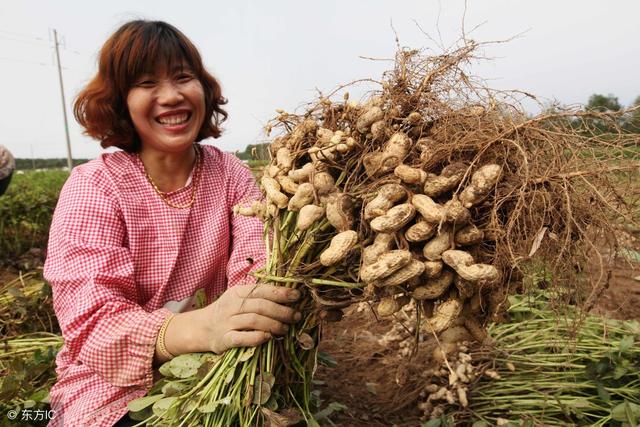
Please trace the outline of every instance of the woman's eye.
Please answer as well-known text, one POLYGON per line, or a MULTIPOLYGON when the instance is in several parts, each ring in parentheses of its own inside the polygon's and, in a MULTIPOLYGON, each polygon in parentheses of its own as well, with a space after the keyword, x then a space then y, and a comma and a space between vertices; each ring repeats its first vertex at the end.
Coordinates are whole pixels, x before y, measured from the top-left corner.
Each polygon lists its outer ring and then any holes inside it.
POLYGON ((155 81, 153 80, 142 80, 137 83, 137 86, 142 87, 152 87, 155 85, 155 81))
POLYGON ((177 75, 177 81, 182 82, 187 82, 191 81, 194 77, 192 74, 184 73, 177 75))

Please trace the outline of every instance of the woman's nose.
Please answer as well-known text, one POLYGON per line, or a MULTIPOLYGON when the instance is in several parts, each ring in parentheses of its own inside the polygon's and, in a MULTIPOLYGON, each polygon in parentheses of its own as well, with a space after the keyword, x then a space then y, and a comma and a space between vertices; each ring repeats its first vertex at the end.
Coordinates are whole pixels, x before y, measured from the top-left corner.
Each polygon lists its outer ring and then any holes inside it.
POLYGON ((179 89, 178 85, 171 81, 164 81, 159 84, 158 91, 158 102, 162 104, 167 104, 171 105, 181 101, 183 98, 182 94, 179 89))

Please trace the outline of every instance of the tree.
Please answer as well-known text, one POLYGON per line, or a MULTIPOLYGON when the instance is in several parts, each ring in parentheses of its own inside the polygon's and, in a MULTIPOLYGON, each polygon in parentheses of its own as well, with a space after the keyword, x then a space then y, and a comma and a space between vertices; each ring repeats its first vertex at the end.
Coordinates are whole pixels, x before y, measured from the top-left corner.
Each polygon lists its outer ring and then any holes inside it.
POLYGON ((630 112, 625 124, 625 129, 630 132, 636 133, 640 133, 640 96, 638 96, 630 107, 630 108, 637 107, 637 109, 631 112, 630 112))
POLYGON ((586 108, 588 110, 601 112, 614 111, 619 111, 622 107, 619 102, 617 97, 611 94, 606 96, 599 94, 592 94, 589 98, 586 108))

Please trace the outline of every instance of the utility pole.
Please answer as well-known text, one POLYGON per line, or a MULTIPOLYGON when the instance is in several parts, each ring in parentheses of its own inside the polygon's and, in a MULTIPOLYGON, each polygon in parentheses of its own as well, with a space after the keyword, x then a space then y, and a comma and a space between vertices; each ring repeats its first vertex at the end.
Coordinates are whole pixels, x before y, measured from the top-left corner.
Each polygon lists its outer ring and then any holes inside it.
POLYGON ((73 167, 70 139, 69 133, 67 116, 66 109, 66 105, 63 82, 60 60, 59 54, 57 32, 54 28, 53 30, 57 63, 59 79, 61 93, 62 103, 62 107, 64 119, 65 132, 66 136, 67 152, 67 164, 70 172, 73 167))

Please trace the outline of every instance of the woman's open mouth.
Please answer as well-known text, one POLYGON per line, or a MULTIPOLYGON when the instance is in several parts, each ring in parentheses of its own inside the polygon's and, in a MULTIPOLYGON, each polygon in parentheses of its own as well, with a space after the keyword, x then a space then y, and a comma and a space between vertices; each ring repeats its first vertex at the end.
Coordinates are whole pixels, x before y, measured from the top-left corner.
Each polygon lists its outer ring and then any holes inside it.
POLYGON ((166 127, 173 127, 180 126, 186 124, 189 120, 191 116, 191 112, 183 112, 176 114, 168 115, 164 115, 156 118, 156 121, 160 124, 166 127))

